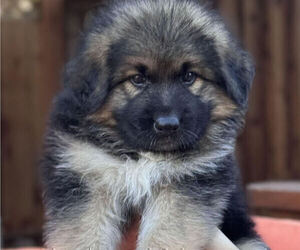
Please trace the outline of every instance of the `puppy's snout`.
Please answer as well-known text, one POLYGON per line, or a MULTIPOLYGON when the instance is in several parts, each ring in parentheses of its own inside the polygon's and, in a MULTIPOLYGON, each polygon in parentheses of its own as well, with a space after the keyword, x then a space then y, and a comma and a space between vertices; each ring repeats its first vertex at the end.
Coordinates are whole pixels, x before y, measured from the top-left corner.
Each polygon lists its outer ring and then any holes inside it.
POLYGON ((159 116, 154 122, 154 128, 156 132, 163 133, 168 133, 177 131, 179 129, 180 123, 178 117, 173 115, 169 115, 165 116, 159 116))

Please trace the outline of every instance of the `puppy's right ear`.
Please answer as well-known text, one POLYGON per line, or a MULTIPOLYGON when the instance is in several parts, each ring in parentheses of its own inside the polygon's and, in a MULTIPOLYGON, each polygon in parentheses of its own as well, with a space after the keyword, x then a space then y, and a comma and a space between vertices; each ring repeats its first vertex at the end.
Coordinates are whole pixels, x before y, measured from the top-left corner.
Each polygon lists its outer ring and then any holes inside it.
POLYGON ((58 94, 54 100, 54 106, 51 118, 51 122, 52 126, 57 127, 66 131, 73 133, 74 128, 78 127, 80 123, 84 120, 86 116, 94 112, 104 103, 108 90, 108 82, 103 73, 103 70, 97 65, 93 63, 81 54, 79 54, 66 65, 65 68, 63 81, 64 89, 58 94))
POLYGON ((86 105, 87 104, 94 106, 98 103, 103 101, 106 96, 108 89, 108 82, 106 79, 103 69, 97 64, 92 62, 92 60, 82 53, 78 53, 78 55, 68 63, 67 63, 65 68, 63 82, 65 90, 66 89, 73 92, 79 102, 86 105))

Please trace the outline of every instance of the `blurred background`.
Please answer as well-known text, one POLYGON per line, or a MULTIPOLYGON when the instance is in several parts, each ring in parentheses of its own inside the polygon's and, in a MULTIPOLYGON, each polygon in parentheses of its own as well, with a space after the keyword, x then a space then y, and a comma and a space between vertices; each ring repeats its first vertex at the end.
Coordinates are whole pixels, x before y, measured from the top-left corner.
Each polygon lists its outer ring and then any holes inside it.
MULTIPOLYGON (((2 117, 1 121, 2 143, 1 151, 2 183, 2 200, 1 204, 2 218, 2 233, 4 246, 33 245, 41 245, 41 233, 43 221, 43 210, 41 200, 41 191, 38 175, 38 163, 42 146, 42 141, 53 96, 60 88, 60 82, 63 64, 73 53, 77 37, 83 25, 87 11, 102 3, 98 0, 1 0, 1 81, 2 85, 1 102, 2 117)), ((211 2, 212 6, 218 9, 233 32, 242 42, 255 58, 257 72, 250 99, 250 105, 245 130, 238 140, 237 154, 242 172, 244 184, 261 182, 248 186, 252 212, 256 214, 300 219, 300 74, 300 0, 216 0, 211 2)))

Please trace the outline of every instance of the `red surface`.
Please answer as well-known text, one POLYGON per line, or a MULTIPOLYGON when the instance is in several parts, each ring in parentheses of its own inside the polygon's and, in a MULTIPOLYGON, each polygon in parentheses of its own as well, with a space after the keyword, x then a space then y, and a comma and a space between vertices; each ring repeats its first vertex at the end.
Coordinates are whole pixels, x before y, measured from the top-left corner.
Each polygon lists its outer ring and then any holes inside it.
POLYGON ((254 217, 256 224, 256 228, 258 232, 268 245, 270 246, 271 250, 300 250, 300 220, 282 219, 277 219, 262 217, 254 217))
MULTIPOLYGON (((287 219, 278 219, 262 217, 254 217, 256 224, 256 228, 258 232, 269 246, 271 247, 271 250, 300 250, 300 221, 287 219)), ((124 238, 124 240, 121 245, 121 250, 134 250, 137 233, 138 225, 139 224, 135 223, 128 232, 124 238)), ((20 248, 17 250, 43 250, 40 248, 20 248)))

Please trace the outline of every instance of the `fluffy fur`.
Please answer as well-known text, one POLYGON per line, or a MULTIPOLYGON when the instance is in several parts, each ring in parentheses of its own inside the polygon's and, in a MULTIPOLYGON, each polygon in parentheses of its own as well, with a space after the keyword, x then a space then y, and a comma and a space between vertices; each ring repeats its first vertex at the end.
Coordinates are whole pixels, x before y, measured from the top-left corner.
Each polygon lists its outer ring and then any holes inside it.
POLYGON ((253 230, 253 223, 247 214, 245 203, 239 182, 239 176, 234 157, 235 139, 243 125, 248 95, 254 73, 253 65, 249 57, 232 38, 219 17, 199 4, 196 0, 124 0, 114 1, 97 12, 82 36, 79 49, 75 57, 66 67, 63 90, 56 97, 46 138, 44 159, 42 167, 45 190, 44 198, 47 217, 45 228, 46 247, 58 249, 118 249, 123 233, 134 217, 141 216, 141 222, 138 236, 137 249, 203 249, 214 235, 216 226, 242 249, 268 249, 253 230), (167 131, 158 130, 156 126, 160 118, 176 121, 179 127, 166 127, 167 131), (145 77, 142 83, 134 81, 136 75, 145 77), (184 77, 191 72, 188 79, 184 77))

